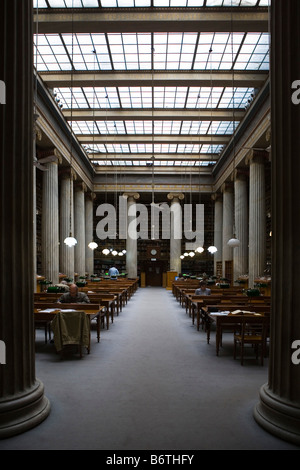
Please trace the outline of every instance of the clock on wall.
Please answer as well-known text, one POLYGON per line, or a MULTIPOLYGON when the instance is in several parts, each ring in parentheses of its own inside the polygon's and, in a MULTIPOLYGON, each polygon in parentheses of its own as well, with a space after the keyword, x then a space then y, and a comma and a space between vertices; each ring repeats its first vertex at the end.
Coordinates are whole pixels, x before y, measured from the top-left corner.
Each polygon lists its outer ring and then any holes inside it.
POLYGON ((147 257, 148 259, 152 258, 156 258, 160 257, 160 247, 154 246, 148 246, 147 249, 147 257))

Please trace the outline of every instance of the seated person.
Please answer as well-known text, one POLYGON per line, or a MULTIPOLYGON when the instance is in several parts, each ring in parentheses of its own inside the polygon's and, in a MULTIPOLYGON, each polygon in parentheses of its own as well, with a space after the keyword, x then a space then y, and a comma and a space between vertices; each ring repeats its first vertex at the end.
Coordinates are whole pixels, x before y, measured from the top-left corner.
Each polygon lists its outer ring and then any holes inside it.
POLYGON ((175 280, 185 280, 185 279, 182 274, 183 273, 179 273, 178 276, 175 277, 175 280))
POLYGON ((200 295, 204 296, 212 294, 211 293, 211 289, 207 288, 207 283, 205 281, 201 281, 200 284, 200 288, 196 289, 195 294, 196 295, 200 295))
POLYGON ((63 280, 62 279, 61 283, 55 284, 55 287, 63 288, 64 290, 64 292, 69 292, 69 286, 67 282, 63 280))
POLYGON ((113 266, 113 267, 110 268, 108 272, 111 279, 117 279, 117 277, 119 274, 119 272, 117 268, 113 266))
POLYGON ((71 284, 69 288, 69 292, 65 293, 59 298, 58 303, 90 303, 90 300, 87 295, 83 292, 78 292, 78 288, 75 284, 71 284))

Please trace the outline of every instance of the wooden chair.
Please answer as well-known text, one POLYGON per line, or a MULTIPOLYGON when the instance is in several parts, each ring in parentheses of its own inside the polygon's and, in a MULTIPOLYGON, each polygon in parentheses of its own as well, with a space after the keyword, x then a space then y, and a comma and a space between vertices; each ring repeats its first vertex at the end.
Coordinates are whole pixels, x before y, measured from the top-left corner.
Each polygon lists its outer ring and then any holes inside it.
POLYGON ((54 342, 57 352, 61 354, 61 359, 63 354, 63 350, 71 345, 77 345, 79 350, 80 358, 82 358, 82 347, 86 347, 89 353, 89 346, 90 326, 88 318, 85 312, 77 310, 70 312, 58 312, 52 322, 52 328, 54 335, 54 342))
POLYGON ((240 331, 234 334, 234 359, 236 359, 237 353, 237 346, 240 345, 240 354, 241 366, 244 362, 245 345, 248 344, 255 348, 256 353, 256 357, 258 360, 258 351, 260 347, 260 362, 262 366, 266 355, 267 333, 269 329, 269 323, 270 319, 269 316, 257 315, 245 315, 241 320, 241 325, 240 331))

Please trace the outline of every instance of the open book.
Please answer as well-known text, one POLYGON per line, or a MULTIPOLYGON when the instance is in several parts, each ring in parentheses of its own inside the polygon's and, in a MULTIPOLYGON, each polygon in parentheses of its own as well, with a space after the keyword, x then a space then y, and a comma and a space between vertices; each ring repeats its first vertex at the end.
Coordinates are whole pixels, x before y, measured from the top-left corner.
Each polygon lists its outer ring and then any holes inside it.
POLYGON ((246 314, 255 315, 261 315, 256 313, 257 312, 242 310, 235 310, 230 313, 232 315, 248 315, 246 314))

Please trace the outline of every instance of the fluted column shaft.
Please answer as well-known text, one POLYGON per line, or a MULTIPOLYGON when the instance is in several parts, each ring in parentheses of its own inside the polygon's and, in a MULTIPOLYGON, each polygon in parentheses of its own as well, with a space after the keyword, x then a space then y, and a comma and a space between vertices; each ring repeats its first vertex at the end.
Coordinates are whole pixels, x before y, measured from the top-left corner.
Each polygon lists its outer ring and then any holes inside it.
POLYGON ((271 65, 273 72, 271 76, 272 150, 272 292, 269 370, 268 383, 261 388, 259 404, 255 408, 255 419, 264 429, 287 441, 300 445, 300 382, 299 345, 296 349, 292 344, 300 339, 300 291, 299 287, 300 267, 300 252, 299 248, 300 230, 299 208, 300 204, 300 162, 299 158, 300 136, 300 102, 293 103, 291 95, 293 82, 300 79, 299 42, 300 4, 299 0, 276 0, 271 3, 271 65))
POLYGON ((85 248, 85 269, 89 276, 94 273, 94 251, 87 246, 93 239, 93 207, 94 193, 91 194, 87 194, 85 200, 85 243, 86 247, 85 248))
POLYGON ((265 156, 257 155, 254 152, 250 160, 249 185, 249 287, 253 287, 255 278, 263 275, 265 269, 266 257, 266 219, 265 196, 265 156))
POLYGON ((214 199, 215 200, 214 207, 214 245, 218 251, 214 255, 214 273, 216 276, 217 269, 216 267, 218 262, 222 261, 223 241, 223 202, 220 196, 216 195, 214 199))
POLYGON ((127 196, 128 223, 127 237, 126 242, 126 269, 128 278, 137 278, 137 241, 136 218, 136 200, 140 198, 138 194, 132 194, 128 193, 127 196))
POLYGON ((33 312, 33 186, 33 67, 32 59, 33 43, 33 9, 32 0, 1 0, 0 5, 0 76, 6 85, 6 104, 0 104, 0 127, 1 131, 0 162, 1 167, 0 180, 0 215, 1 225, 0 262, 1 266, 0 275, 1 294, 0 303, 0 340, 5 343, 5 358, 1 353, 0 378, 0 438, 7 438, 30 429, 39 424, 48 416, 50 409, 49 401, 44 395, 44 385, 35 377, 35 354, 33 312))
POLYGON ((233 261, 234 281, 240 276, 248 273, 248 196, 247 179, 245 175, 237 173, 235 178, 234 185, 235 223, 235 234, 240 243, 240 245, 233 250, 233 261))
POLYGON ((60 272, 73 279, 74 281, 74 247, 67 246, 64 242, 65 238, 70 236, 70 231, 74 237, 74 222, 73 211, 74 207, 73 200, 73 174, 67 173, 63 175, 61 182, 60 205, 60 272))
POLYGON ((228 245, 228 241, 232 238, 233 234, 233 223, 234 219, 233 215, 234 207, 234 197, 232 185, 227 185, 225 184, 222 189, 223 195, 223 221, 222 244, 222 262, 223 276, 225 276, 225 262, 233 260, 233 249, 228 245))
POLYGON ((42 212, 42 272, 46 279, 55 284, 59 282, 59 206, 58 183, 58 161, 45 164, 47 170, 43 174, 43 189, 42 212))
POLYGON ((86 186, 81 183, 75 185, 74 198, 74 232, 77 242, 75 247, 74 260, 74 267, 75 271, 78 275, 78 277, 85 276, 85 252, 86 254, 85 245, 86 245, 85 240, 85 194, 86 186))
POLYGON ((180 193, 169 193, 167 197, 171 202, 171 219, 170 242, 170 270, 181 274, 181 258, 182 232, 182 210, 180 202, 184 197, 184 195, 180 193))

